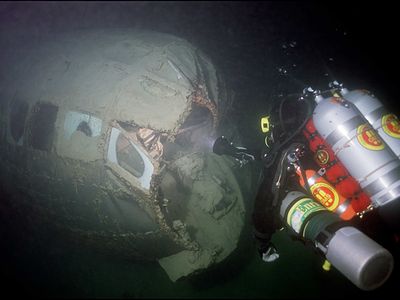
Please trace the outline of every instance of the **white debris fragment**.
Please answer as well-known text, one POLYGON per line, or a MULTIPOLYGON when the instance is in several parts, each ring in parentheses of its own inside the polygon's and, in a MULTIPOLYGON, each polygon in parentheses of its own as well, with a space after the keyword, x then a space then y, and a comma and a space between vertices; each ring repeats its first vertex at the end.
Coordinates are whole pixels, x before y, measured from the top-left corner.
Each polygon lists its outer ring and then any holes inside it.
POLYGON ((174 69, 174 70, 177 74, 177 78, 178 80, 183 78, 182 77, 182 76, 179 71, 173 64, 170 60, 167 60, 172 69, 174 69))

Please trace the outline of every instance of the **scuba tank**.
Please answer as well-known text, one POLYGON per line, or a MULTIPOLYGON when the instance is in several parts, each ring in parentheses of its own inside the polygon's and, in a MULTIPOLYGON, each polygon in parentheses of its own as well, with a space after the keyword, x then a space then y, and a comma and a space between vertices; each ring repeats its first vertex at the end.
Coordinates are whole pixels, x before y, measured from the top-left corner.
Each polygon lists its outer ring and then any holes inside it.
POLYGON ((356 180, 350 175, 345 167, 337 158, 330 147, 317 132, 311 118, 310 118, 306 124, 303 133, 308 141, 310 150, 314 153, 314 161, 322 168, 326 170, 324 176, 330 184, 332 184, 339 194, 349 199, 354 211, 360 213, 368 208, 371 202, 368 196, 364 193, 356 180))
MULTIPOLYGON (((280 222, 304 242, 314 245, 330 263, 359 288, 365 290, 372 290, 382 285, 389 277, 393 268, 393 257, 387 250, 346 221, 360 213, 360 218, 372 202, 375 206, 384 205, 389 208, 388 202, 395 202, 396 197, 386 199, 382 196, 390 197, 393 189, 400 188, 400 179, 390 183, 386 190, 378 190, 367 195, 362 188, 386 174, 400 165, 391 151, 381 151, 385 146, 383 141, 366 127, 367 123, 358 112, 346 101, 329 90, 326 97, 316 93, 311 88, 304 90, 302 95, 290 95, 270 107, 269 114, 261 118, 261 130, 266 135, 264 140, 267 148, 260 154, 260 159, 270 179, 265 189, 269 198, 266 210, 280 217, 280 222), (329 174, 315 172, 313 167, 302 168, 301 156, 307 155, 305 162, 309 164, 312 152, 318 165, 329 174), (309 196, 298 191, 299 183, 310 192, 309 196), (371 156, 372 149, 364 149, 362 142, 376 148, 371 156), (309 150, 304 148, 304 136, 308 139, 309 150), (383 156, 375 155, 379 150, 383 156), (358 133, 359 125, 364 125, 358 133), (367 165, 370 160, 373 166, 367 165), (351 159, 355 165, 351 167, 351 159), (335 111, 336 105, 339 109, 335 111)), ((228 154, 240 160, 244 151, 220 139, 213 151, 218 154, 228 154)))
POLYGON ((364 90, 355 90, 350 92, 346 89, 342 88, 340 91, 341 95, 348 101, 354 104, 358 110, 390 148, 394 152, 397 157, 400 157, 400 123, 396 115, 389 112, 377 98, 368 91, 364 90))
POLYGON ((316 129, 321 136, 332 149, 336 156, 360 185, 364 192, 370 197, 371 201, 375 207, 383 206, 399 198, 400 194, 400 161, 371 126, 351 103, 336 94, 331 93, 326 97, 318 94, 315 98, 317 105, 314 110, 312 119, 316 129))
MULTIPOLYGON (((400 158, 400 122, 396 115, 388 111, 376 97, 367 90, 357 90, 349 91, 335 81, 329 85, 337 89, 344 99, 345 99, 351 103, 376 131, 378 134, 397 158, 400 158)), ((388 223, 392 227, 400 229, 400 220, 398 215, 400 211, 400 201, 392 201, 385 205, 380 207, 379 212, 387 224, 388 223)), ((393 181, 395 177, 394 173, 399 174, 400 170, 393 170, 392 174, 381 178, 380 181, 385 183, 393 181)), ((389 191, 389 192, 397 195, 397 190, 389 191)))
MULTIPOLYGON (((303 131, 303 135, 308 139, 309 145, 310 150, 314 153, 314 159, 317 164, 322 168, 326 169, 326 178, 332 183, 337 181, 338 179, 349 175, 347 171, 341 162, 337 160, 337 159, 332 150, 318 133, 315 128, 312 119, 310 118, 307 123, 303 131)), ((355 186, 350 188, 357 190, 357 187, 355 186)))
MULTIPOLYGON (((350 204, 350 199, 344 197, 330 184, 322 177, 322 175, 311 169, 306 169, 305 173, 312 196, 326 208, 330 211, 334 212, 340 216, 344 220, 349 220, 353 218, 356 214, 353 208, 350 204)), ((302 175, 299 167, 297 167, 296 172, 299 176, 300 185, 306 188, 305 182, 302 175)))
POLYGON ((389 277, 393 269, 393 258, 389 251, 378 244, 356 228, 343 221, 335 214, 329 211, 320 204, 299 191, 293 191, 288 193, 281 203, 280 212, 280 217, 287 227, 292 229, 295 235, 306 241, 312 242, 322 253, 330 263, 359 288, 363 290, 372 290, 382 285, 389 277))

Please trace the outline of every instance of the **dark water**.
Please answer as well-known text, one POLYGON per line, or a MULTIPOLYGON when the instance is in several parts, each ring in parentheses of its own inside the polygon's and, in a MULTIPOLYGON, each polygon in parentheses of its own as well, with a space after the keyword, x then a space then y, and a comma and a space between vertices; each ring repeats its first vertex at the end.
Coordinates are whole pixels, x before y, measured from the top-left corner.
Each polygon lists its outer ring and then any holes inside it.
MULTIPOLYGON (((38 39, 43 35, 77 28, 132 27, 151 29, 174 34, 184 38, 203 49, 226 76, 228 83, 236 92, 236 101, 232 117, 249 146, 260 146, 263 140, 258 128, 259 117, 267 110, 269 101, 281 94, 297 92, 310 85, 323 90, 332 79, 343 82, 350 88, 365 88, 371 90, 391 109, 398 113, 397 72, 399 65, 397 40, 398 36, 396 10, 393 3, 354 3, 349 6, 344 2, 276 2, 40 2, 0 2, 1 49, 17 47, 23 38, 38 39), (16 31, 15 39, 5 38, 10 30, 16 31)), ((282 255, 279 260, 270 264, 262 263, 252 245, 243 245, 243 250, 231 259, 230 263, 224 264, 202 276, 188 281, 172 283, 157 263, 130 262, 89 252, 85 249, 67 244, 49 232, 39 237, 32 232, 40 232, 40 228, 27 228, 24 221, 29 213, 20 211, 9 216, 3 215, 0 223, 2 291, 13 296, 75 297, 206 298, 327 298, 361 297, 374 298, 387 297, 399 280, 398 265, 387 284, 373 292, 361 292, 335 270, 323 272, 321 258, 291 239, 282 231, 273 238, 282 255)), ((9 209, 16 196, 2 193, 2 211, 9 209)))

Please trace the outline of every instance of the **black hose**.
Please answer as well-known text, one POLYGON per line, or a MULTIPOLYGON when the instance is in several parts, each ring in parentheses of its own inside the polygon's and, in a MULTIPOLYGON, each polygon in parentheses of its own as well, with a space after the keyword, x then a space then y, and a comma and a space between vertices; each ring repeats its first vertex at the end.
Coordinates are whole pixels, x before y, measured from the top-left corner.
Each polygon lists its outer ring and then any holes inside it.
MULTIPOLYGON (((265 158, 265 167, 268 168, 272 165, 275 159, 277 152, 292 139, 298 134, 299 134, 306 124, 309 118, 311 117, 312 113, 312 106, 310 102, 309 104, 309 98, 304 98, 307 108, 306 117, 298 128, 282 142, 277 141, 272 148, 272 150, 267 154, 269 155, 265 158), (267 157, 271 155, 273 155, 272 159, 271 159, 267 157)), ((283 100, 281 101, 285 101, 287 100, 283 100)))
POLYGON ((282 110, 283 106, 283 105, 289 97, 286 97, 280 102, 278 116, 279 114, 279 121, 282 127, 282 130, 286 136, 286 133, 285 122, 283 122, 283 118, 282 114, 283 108, 282 110))

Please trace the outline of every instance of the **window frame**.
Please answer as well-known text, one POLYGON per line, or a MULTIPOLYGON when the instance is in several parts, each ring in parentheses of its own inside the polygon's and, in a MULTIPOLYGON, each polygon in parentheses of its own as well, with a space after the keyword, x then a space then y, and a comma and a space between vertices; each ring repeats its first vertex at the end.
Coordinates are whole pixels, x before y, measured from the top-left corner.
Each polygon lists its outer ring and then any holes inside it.
POLYGON ((28 115, 27 121, 25 125, 25 134, 24 143, 30 148, 40 151, 51 152, 54 147, 57 132, 56 130, 56 126, 60 110, 59 106, 49 102, 37 102, 31 106, 28 115), (47 134, 52 137, 47 137, 48 141, 45 142, 47 143, 39 146, 38 148, 37 142, 32 142, 37 133, 41 131, 36 129, 33 132, 32 128, 36 125, 36 121, 43 120, 37 115, 41 110, 41 106, 47 106, 52 108, 54 113, 50 116, 52 117, 51 128, 49 127, 48 131, 43 134, 47 134))
POLYGON ((126 179, 136 187, 147 193, 149 193, 153 176, 157 168, 155 161, 150 157, 145 149, 136 143, 126 134, 124 129, 123 129, 118 126, 111 126, 109 131, 108 138, 106 156, 106 160, 111 163, 116 167, 112 168, 119 173, 119 175, 126 179), (144 171, 141 177, 137 177, 135 176, 126 169, 121 166, 118 161, 117 152, 117 140, 121 134, 126 138, 139 154, 142 159, 144 163, 144 171))

